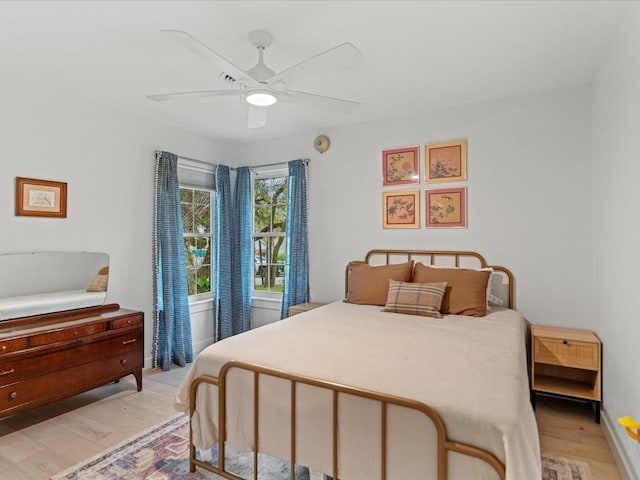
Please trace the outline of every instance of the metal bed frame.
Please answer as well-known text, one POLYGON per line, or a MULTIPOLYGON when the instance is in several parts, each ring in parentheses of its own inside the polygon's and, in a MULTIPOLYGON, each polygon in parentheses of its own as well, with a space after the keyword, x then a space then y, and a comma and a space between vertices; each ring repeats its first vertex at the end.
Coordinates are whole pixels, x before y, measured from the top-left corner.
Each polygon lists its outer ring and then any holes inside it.
MULTIPOLYGON (((226 403, 227 377, 230 370, 237 369, 253 373, 253 405, 254 409, 253 430, 254 443, 253 448, 253 479, 258 480, 259 426, 259 380, 262 375, 287 380, 290 386, 290 402, 291 436, 290 444, 291 480, 295 480, 296 450, 296 400, 297 386, 301 384, 321 388, 331 391, 333 400, 332 415, 333 420, 332 431, 332 475, 334 480, 339 480, 338 430, 339 395, 344 394, 376 401, 380 404, 381 426, 380 449, 381 461, 380 479, 387 480, 387 410, 389 405, 399 406, 419 412, 435 427, 437 439, 437 480, 448 480, 448 452, 454 452, 479 459, 494 469, 499 479, 505 480, 505 466, 493 453, 475 446, 449 439, 444 422, 435 410, 422 402, 310 377, 238 361, 230 361, 223 365, 217 378, 210 376, 199 376, 192 382, 190 390, 190 471, 194 472, 199 467, 231 480, 246 480, 226 470, 225 464, 226 416, 226 403), (197 458, 196 449, 193 443, 192 416, 196 408, 196 392, 204 383, 218 387, 218 466, 197 458)), ((435 259, 444 257, 453 261, 453 267, 461 267, 463 259, 471 259, 482 268, 489 267, 484 258, 478 253, 465 251, 415 250, 370 250, 365 257, 365 263, 374 262, 377 257, 382 257, 385 264, 418 259, 422 261, 429 258, 428 265, 433 265, 435 259)), ((498 266, 491 266, 494 270, 505 276, 508 282, 508 306, 513 309, 513 276, 508 269, 498 266)), ((347 266, 346 280, 349 272, 347 266)))

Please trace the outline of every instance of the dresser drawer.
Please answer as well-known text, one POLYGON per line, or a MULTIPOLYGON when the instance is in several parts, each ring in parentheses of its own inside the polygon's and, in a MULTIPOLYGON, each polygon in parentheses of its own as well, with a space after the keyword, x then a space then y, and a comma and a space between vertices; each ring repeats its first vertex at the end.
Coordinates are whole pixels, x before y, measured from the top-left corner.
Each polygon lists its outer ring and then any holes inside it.
POLYGON ((137 350, 143 352, 143 332, 141 328, 103 340, 82 345, 76 347, 30 357, 15 358, 8 361, 0 359, 0 385, 10 383, 45 374, 62 370, 94 361, 94 360, 137 350))
POLYGON ((108 322, 100 322, 86 325, 81 325, 34 335, 29 340, 29 346, 40 346, 79 338, 107 331, 108 329, 108 322))
POLYGON ((143 354, 140 350, 125 352, 119 355, 97 360, 89 363, 4 385, 0 385, 0 416, 5 416, 40 405, 61 399, 103 384, 129 374, 142 368, 143 354))
POLYGON ((598 344, 552 338, 536 337, 534 343, 534 354, 535 362, 540 363, 593 370, 599 370, 599 353, 598 344))
POLYGON ((122 318, 119 318, 111 321, 110 326, 111 329, 116 329, 129 327, 143 325, 143 318, 142 314, 136 314, 122 318))
POLYGON ((27 337, 22 337, 24 338, 19 338, 15 339, 0 341, 0 355, 11 352, 24 349, 28 347, 28 341, 27 337))

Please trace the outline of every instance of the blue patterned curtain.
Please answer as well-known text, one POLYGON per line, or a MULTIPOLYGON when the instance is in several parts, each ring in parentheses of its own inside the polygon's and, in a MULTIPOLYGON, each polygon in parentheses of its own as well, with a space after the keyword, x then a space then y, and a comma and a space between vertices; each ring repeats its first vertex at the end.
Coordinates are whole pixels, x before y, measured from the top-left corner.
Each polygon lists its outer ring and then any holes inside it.
POLYGON ((286 241, 286 256, 283 299, 282 303, 281 318, 288 317, 288 307, 309 301, 308 243, 307 220, 308 215, 307 206, 307 161, 299 160, 293 160, 288 163, 289 170, 286 227, 285 237, 286 241))
POLYGON ((232 280, 232 335, 251 329, 252 288, 253 260, 252 215, 251 180, 251 173, 249 167, 241 167, 236 170, 236 177, 234 197, 234 235, 232 265, 233 273, 232 280))
POLYGON ((228 166, 218 165, 215 173, 216 187, 215 216, 213 242, 213 264, 214 280, 212 289, 214 316, 214 333, 216 341, 226 338, 233 335, 232 302, 232 281, 233 275, 232 266, 233 244, 233 209, 230 185, 230 172, 228 166))
POLYGON ((182 367, 193 361, 191 329, 186 281, 182 221, 177 170, 177 156, 166 151, 156 155, 153 234, 154 296, 153 317, 154 323, 153 368, 160 366, 162 370, 169 370, 172 362, 182 367))

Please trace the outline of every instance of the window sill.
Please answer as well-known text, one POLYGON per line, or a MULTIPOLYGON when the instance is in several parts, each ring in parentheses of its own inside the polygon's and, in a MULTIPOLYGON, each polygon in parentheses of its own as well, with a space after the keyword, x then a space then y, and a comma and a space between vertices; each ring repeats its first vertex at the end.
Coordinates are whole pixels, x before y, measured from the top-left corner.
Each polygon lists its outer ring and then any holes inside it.
POLYGON ((283 293, 275 293, 263 291, 255 291, 254 289, 252 296, 253 300, 260 300, 271 301, 281 303, 283 298, 283 293))
POLYGON ((256 308, 269 310, 280 311, 282 303, 282 296, 274 296, 270 297, 266 296, 253 296, 252 299, 253 308, 256 308))

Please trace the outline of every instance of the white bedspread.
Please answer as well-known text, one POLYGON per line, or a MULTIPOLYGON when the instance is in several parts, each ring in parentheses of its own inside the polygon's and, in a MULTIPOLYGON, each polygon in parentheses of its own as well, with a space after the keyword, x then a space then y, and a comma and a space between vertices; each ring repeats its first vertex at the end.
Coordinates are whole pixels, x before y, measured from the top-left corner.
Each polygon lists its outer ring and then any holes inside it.
MULTIPOLYGON (((238 360, 420 401, 434 408, 444 421, 450 439, 467 443, 489 450, 506 463, 507 480, 537 480, 541 478, 538 432, 529 399, 525 347, 525 325, 521 316, 513 310, 497 310, 482 318, 449 315, 440 319, 381 312, 381 307, 356 305, 337 302, 216 343, 201 352, 178 391, 175 406, 178 411, 188 411, 189 385, 199 375, 217 376, 222 365, 230 360, 238 360)), ((374 480, 380 477, 380 408, 371 401, 340 396, 339 423, 340 478, 344 480, 374 480)), ((417 413, 391 406, 389 414, 389 480, 435 478, 433 427, 417 413)), ((331 395, 311 387, 303 387, 298 394, 297 406, 302 417, 297 426, 297 463, 331 474, 331 395)), ((260 451, 284 458, 289 458, 289 389, 284 380, 261 380, 260 425, 260 451)), ((252 382, 246 372, 230 374, 233 383, 228 392, 227 440, 235 449, 250 450, 253 444, 253 407, 252 382)), ((199 450, 212 447, 217 439, 217 389, 213 386, 200 386, 193 421, 194 443, 199 450)), ((449 480, 496 479, 495 471, 478 460, 455 453, 449 455, 449 480)))

